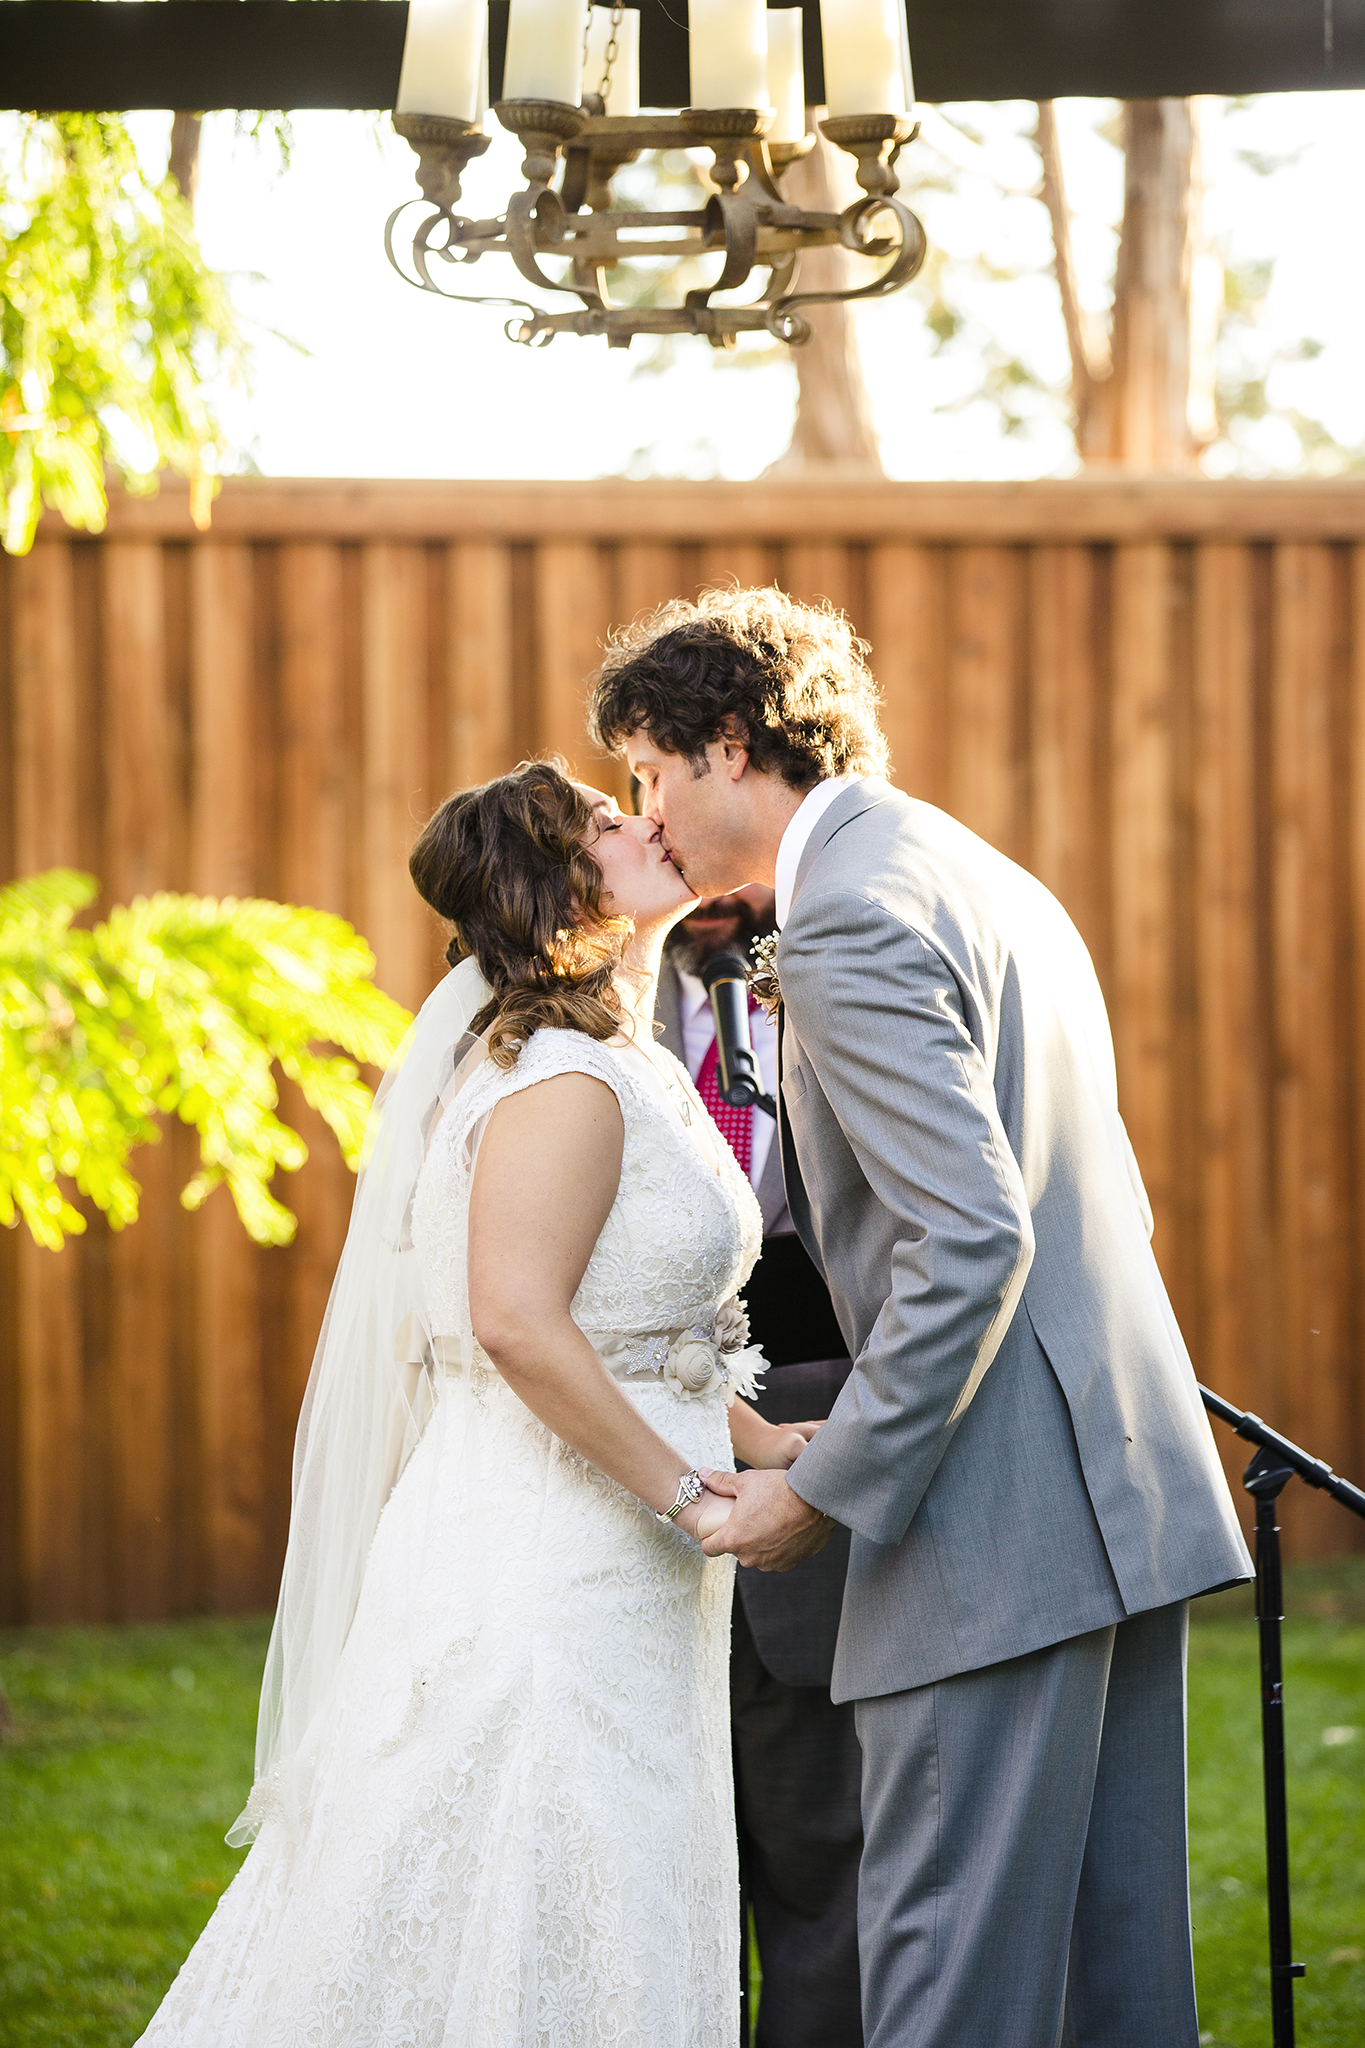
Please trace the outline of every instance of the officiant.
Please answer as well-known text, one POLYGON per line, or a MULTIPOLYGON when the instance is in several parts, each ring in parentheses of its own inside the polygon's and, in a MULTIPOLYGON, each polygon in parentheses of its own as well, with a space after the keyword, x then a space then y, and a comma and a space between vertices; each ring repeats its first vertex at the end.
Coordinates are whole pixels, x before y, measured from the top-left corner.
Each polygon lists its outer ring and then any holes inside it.
MULTIPOLYGON (((753 1916, 764 1981, 757 2029, 757 2048, 862 2048, 855 1893, 862 1840, 859 1804, 861 1761, 851 1705, 833 1705, 829 1691, 848 1552, 849 1534, 841 1528, 823 1550, 785 1575, 738 1569, 732 1636, 732 1724, 742 1895, 753 1916)), ((734 1108, 721 1099, 712 1005, 699 977, 709 958, 730 947, 747 956, 752 941, 775 929, 773 891, 757 886, 700 903, 671 934, 660 978, 656 1016, 663 1044, 683 1062, 753 1185, 763 1213, 763 1254, 745 1290, 753 1339, 762 1346, 771 1367, 756 1405, 771 1422, 795 1422, 826 1417, 851 1368, 827 1290, 794 1230, 785 1201, 775 1122, 760 1108, 734 1108)), ((776 1027, 752 1005, 750 1032, 766 1092, 777 1093, 776 1027)))

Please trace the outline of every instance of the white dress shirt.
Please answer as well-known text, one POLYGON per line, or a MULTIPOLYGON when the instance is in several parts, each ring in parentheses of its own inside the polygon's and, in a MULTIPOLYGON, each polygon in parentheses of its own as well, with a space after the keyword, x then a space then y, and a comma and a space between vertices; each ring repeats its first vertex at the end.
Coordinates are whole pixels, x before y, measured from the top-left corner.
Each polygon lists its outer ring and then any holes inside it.
MULTIPOLYGON (((678 973, 680 1014, 685 1063, 693 1079, 697 1078, 715 1036, 714 1018, 709 995, 700 979, 686 972, 678 973)), ((760 1011, 750 1011, 750 1026, 752 1043, 765 1093, 775 1096, 777 1081, 777 1035, 775 1025, 760 1011)), ((752 1114, 751 1157, 749 1175, 752 1186, 757 1190, 769 1155, 775 1129, 774 1119, 757 1107, 752 1114)))
POLYGON ((818 783, 809 791, 787 825, 779 845, 775 869, 776 921, 779 927, 784 925, 789 915, 801 858, 811 834, 823 814, 844 790, 860 777, 856 772, 829 778, 818 783))

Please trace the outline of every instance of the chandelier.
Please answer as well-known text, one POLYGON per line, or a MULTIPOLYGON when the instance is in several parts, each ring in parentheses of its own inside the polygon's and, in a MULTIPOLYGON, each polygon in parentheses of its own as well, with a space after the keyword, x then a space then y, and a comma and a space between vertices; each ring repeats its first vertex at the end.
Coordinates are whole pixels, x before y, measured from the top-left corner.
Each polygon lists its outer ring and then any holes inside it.
POLYGON ((543 347, 560 333, 605 337, 610 347, 628 347, 635 335, 701 334, 716 348, 733 348, 741 332, 764 332, 792 346, 810 339, 807 305, 885 297, 915 277, 927 251, 922 225, 897 194, 896 156, 916 132, 904 0, 820 0, 828 114, 818 124, 827 140, 855 158, 860 197, 839 213, 807 211, 783 198, 782 176, 815 145, 806 131, 801 8, 768 10, 761 0, 689 0, 690 106, 675 114, 639 110, 639 11, 572 0, 510 0, 502 94, 491 110, 523 146, 523 183, 495 218, 471 219, 457 211, 465 168, 489 148, 487 0, 412 0, 394 126, 417 153, 421 194, 395 210, 384 231, 388 259, 410 284, 458 302, 515 308, 504 329, 512 341, 543 347), (615 173, 647 152, 709 150, 707 202, 695 210, 641 211, 614 202, 615 173), (711 257, 717 273, 672 305, 614 303, 610 275, 617 265, 662 257, 675 266, 711 257), (473 265, 493 255, 508 256, 527 283, 578 302, 550 312, 521 298, 451 289, 473 265), (839 247, 883 266, 869 283, 802 292, 798 269, 803 251, 839 247), (395 252, 395 229, 409 206, 423 208, 404 263, 395 252), (732 298, 752 280, 750 297, 732 298))

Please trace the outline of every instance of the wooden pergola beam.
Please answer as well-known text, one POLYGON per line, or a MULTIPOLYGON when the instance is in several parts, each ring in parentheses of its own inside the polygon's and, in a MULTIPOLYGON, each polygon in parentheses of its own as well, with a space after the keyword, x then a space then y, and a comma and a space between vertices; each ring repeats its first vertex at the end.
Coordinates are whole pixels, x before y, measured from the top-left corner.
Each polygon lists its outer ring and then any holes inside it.
MULTIPOLYGON (((389 108, 395 99, 407 14, 403 0, 137 0, 76 6, 75 0, 7 0, 0 7, 0 94, 8 107, 52 109, 389 108)), ((1124 99, 1365 86, 1365 0, 1019 0, 906 0, 918 92, 926 102, 1107 95, 1124 99)), ((642 99, 647 105, 680 106, 688 101, 686 0, 637 0, 642 12, 642 99)), ((818 3, 806 0, 807 94, 814 104, 823 98, 818 3)), ((500 87, 507 0, 492 0, 490 56, 494 96, 500 87)))

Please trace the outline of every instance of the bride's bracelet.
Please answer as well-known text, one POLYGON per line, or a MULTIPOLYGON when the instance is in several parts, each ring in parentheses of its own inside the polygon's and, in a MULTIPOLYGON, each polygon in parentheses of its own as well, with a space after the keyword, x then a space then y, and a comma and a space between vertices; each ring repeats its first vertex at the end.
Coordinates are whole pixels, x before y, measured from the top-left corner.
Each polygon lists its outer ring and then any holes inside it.
POLYGON ((705 1484, 695 1469, 686 1473, 680 1478, 676 1497, 671 1507, 663 1512, 655 1511, 660 1522, 672 1523, 684 1508, 696 1502, 705 1490, 705 1484))

